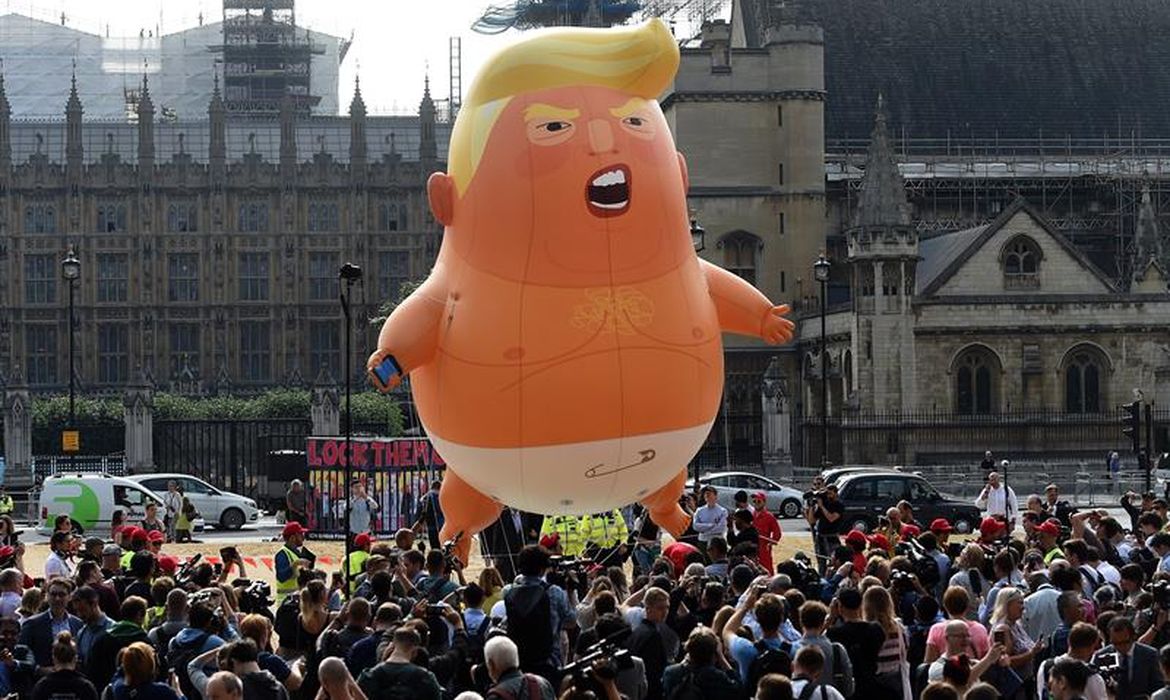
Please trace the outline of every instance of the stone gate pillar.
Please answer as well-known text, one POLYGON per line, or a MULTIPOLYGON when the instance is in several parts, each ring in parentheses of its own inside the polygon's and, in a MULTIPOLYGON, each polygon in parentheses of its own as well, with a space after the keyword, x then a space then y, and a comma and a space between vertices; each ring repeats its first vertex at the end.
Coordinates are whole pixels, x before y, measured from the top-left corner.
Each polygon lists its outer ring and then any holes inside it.
POLYGON ((314 383, 311 398, 311 410, 312 436, 335 436, 340 434, 340 397, 336 382, 326 368, 322 367, 314 383))
POLYGON ((31 397, 20 368, 15 367, 2 395, 2 407, 6 469, 4 485, 11 491, 31 488, 34 482, 33 465, 31 397))
POLYGON ((792 419, 791 403, 788 396, 778 356, 773 356, 764 374, 761 387, 763 411, 763 468, 766 476, 794 477, 792 451, 792 437, 791 433, 792 419))
POLYGON ((138 474, 155 471, 153 456, 153 386, 146 373, 140 370, 137 379, 127 386, 124 397, 125 447, 126 470, 128 474, 138 474))

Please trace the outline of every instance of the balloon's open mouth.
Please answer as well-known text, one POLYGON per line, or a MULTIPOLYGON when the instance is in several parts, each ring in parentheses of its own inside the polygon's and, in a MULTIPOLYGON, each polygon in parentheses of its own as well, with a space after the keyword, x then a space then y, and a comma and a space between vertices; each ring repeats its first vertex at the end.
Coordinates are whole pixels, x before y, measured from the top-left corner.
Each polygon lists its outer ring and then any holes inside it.
POLYGON ((596 216, 607 217, 620 215, 628 209, 630 196, 630 174, 627 166, 619 164, 607 167, 594 173, 589 179, 586 190, 586 197, 589 210, 596 216))

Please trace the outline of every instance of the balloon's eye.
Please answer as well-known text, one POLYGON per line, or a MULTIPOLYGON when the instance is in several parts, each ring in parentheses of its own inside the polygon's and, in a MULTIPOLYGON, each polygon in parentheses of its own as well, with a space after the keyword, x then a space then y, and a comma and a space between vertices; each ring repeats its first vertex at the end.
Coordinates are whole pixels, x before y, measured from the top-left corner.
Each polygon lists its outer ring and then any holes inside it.
POLYGON ((544 124, 543 128, 545 131, 554 133, 568 129, 571 125, 570 123, 562 121, 551 121, 544 124))
POLYGON ((645 120, 640 117, 632 116, 624 119, 623 122, 629 126, 636 127, 640 127, 645 124, 645 120))

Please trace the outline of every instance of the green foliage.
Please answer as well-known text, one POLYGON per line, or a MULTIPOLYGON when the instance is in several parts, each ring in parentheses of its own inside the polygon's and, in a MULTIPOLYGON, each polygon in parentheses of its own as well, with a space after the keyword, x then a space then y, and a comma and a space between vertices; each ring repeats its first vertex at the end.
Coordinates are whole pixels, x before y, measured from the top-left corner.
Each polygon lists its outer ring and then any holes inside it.
MULTIPOLYGON (((77 397, 75 401, 75 416, 77 425, 116 425, 123 423, 124 413, 120 399, 110 397, 104 398, 77 397)), ((69 416, 69 400, 67 395, 53 395, 42 397, 34 397, 32 403, 32 417, 34 430, 57 429, 67 424, 69 416)))
MULTIPOLYGON (((154 394, 154 419, 161 420, 306 419, 311 417, 311 394, 309 390, 275 389, 253 397, 221 396, 196 398, 163 392, 154 394)), ((356 427, 388 436, 399 436, 403 430, 402 412, 396 399, 370 391, 360 391, 352 395, 353 420, 356 427)), ((88 398, 78 397, 74 406, 78 425, 121 425, 124 419, 124 412, 120 397, 88 398)), ((34 430, 58 429, 68 423, 68 396, 34 396, 32 404, 34 430)), ((344 395, 339 409, 344 412, 344 395)))

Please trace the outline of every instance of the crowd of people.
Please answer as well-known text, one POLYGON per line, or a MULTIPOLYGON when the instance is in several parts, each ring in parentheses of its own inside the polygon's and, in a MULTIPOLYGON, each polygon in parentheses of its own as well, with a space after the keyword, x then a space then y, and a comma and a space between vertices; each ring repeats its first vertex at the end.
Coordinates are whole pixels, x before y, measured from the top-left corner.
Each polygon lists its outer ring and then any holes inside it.
POLYGON ((24 569, 25 546, 10 518, 0 515, 0 696, 24 699, 194 700, 311 698, 315 700, 624 698, 643 699, 877 700, 1170 698, 1170 532, 1166 502, 1151 495, 1125 494, 1120 503, 1130 522, 1068 505, 1055 486, 1027 498, 1018 513, 994 497, 1003 486, 990 474, 988 491, 979 495, 989 512, 970 539, 958 537, 948 521, 917 522, 912 503, 892 503, 874 532, 842 531, 844 508, 831 487, 818 481, 806 496, 805 515, 814 533, 812 551, 773 561, 774 546, 783 536, 763 494, 737 494, 732 508, 723 507, 714 488, 683 497, 693 524, 679 539, 663 539, 643 512, 540 517, 506 510, 495 527, 515 533, 484 533, 485 567, 470 581, 450 542, 428 547, 432 538, 404 528, 388 542, 360 532, 339 571, 325 571, 306 544, 307 531, 296 517, 286 523, 274 562, 277 588, 249 577, 245 560, 232 546, 220 549, 220 565, 164 553, 177 533, 150 513, 142 524, 121 523, 109 539, 75 535, 68 517, 60 518, 41 577, 24 569))

